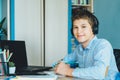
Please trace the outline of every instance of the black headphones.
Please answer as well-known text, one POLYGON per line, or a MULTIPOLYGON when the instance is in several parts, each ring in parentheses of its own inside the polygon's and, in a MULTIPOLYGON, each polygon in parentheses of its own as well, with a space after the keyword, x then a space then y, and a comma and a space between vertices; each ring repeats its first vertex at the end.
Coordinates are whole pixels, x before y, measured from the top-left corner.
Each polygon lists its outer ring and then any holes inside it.
MULTIPOLYGON (((98 29, 99 31, 98 25, 99 27, 99 22, 97 18, 93 15, 91 15, 93 23, 92 29, 93 33, 94 34, 98 34, 98 29)), ((73 30, 73 26, 72 24, 71 33, 74 37, 73 30)))
POLYGON ((99 27, 99 22, 97 18, 93 15, 93 23, 94 23, 92 27, 93 34, 98 34, 99 29, 98 25, 99 27))

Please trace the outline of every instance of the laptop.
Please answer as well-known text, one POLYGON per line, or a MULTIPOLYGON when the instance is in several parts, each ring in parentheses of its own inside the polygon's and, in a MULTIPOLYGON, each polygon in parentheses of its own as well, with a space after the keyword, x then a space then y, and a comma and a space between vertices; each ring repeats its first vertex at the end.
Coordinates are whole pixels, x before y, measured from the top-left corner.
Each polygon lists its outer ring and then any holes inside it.
POLYGON ((49 66, 29 66, 28 64, 26 50, 25 41, 18 41, 14 40, 16 41, 12 40, 0 40, 0 48, 2 48, 2 50, 5 49, 9 49, 10 52, 13 52, 13 54, 11 58, 10 57, 10 61, 13 61, 15 64, 16 68, 16 72, 14 72, 18 75, 34 75, 39 74, 37 75, 42 74, 37 72, 40 72, 47 71, 51 69, 53 67, 49 66))

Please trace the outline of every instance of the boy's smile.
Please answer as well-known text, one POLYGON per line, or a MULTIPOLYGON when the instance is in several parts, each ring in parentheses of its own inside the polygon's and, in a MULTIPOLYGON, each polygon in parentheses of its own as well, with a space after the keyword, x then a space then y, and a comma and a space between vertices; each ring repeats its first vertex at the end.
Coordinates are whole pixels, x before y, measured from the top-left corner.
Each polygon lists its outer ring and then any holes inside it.
POLYGON ((78 42, 82 44, 84 48, 88 45, 89 41, 94 37, 94 35, 92 31, 92 27, 89 23, 87 19, 78 19, 74 21, 73 24, 73 33, 75 37, 78 41, 78 42))

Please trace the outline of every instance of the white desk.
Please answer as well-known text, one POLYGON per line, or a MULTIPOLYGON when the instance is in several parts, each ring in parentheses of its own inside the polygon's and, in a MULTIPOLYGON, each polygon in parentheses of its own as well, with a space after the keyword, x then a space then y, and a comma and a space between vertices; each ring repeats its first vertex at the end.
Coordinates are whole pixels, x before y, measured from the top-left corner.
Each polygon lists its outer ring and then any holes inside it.
MULTIPOLYGON (((50 74, 48 75, 49 76, 49 75, 54 75, 57 76, 57 79, 56 80, 88 80, 88 79, 80 79, 80 78, 74 78, 74 77, 66 77, 66 76, 57 75, 50 71, 50 72, 44 72, 50 74)), ((31 78, 34 77, 34 80, 38 80, 39 79, 40 80, 40 78, 37 79, 37 77, 39 77, 40 76, 41 77, 41 75, 27 75, 27 76, 26 75, 18 76, 17 77, 31 77, 31 78), (36 79, 35 78, 36 77, 36 79)), ((8 76, 0 76, 0 80, 9 80, 9 79, 5 79, 8 78, 8 76)), ((19 78, 18 80, 20 80, 19 78)), ((24 80, 26 80, 25 78, 24 80)), ((42 80, 44 80, 43 78, 42 80)), ((50 80, 52 80, 51 78, 50 80)), ((29 80, 29 79, 26 79, 29 80)), ((49 80, 49 79, 46 79, 49 80)), ((43 75, 42 75, 43 76, 43 75)), ((17 79, 16 79, 17 80, 17 79)), ((23 80, 23 79, 22 80, 23 80)), ((30 79, 31 80, 31 79, 30 79)))
MULTIPOLYGON (((89 80, 87 79, 82 79, 69 77, 59 77, 55 80, 89 80)), ((7 80, 6 77, 7 76, 0 76, 0 80, 5 80, 6 79, 7 80)))

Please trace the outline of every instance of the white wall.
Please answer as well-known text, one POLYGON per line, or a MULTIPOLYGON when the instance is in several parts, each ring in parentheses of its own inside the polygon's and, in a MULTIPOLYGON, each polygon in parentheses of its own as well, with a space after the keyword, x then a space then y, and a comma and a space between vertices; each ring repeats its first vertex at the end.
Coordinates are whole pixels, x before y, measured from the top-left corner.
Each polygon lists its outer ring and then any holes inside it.
MULTIPOLYGON (((27 52, 28 56, 29 64, 41 65, 41 60, 42 56, 41 54, 42 52, 41 47, 42 49, 42 45, 41 38, 42 40, 41 27, 42 27, 41 22, 42 22, 41 19, 41 1, 43 0, 15 0, 15 39, 20 40, 25 40, 26 42, 27 52)), ((45 54, 45 59, 46 65, 51 65, 51 64, 59 59, 63 58, 64 55, 67 54, 67 34, 68 22, 67 18, 68 18, 67 14, 68 8, 67 10, 68 4, 67 0, 45 0, 46 4, 45 13, 46 11, 45 18, 45 54)))
POLYGON ((42 0, 15 0, 15 39, 18 40, 25 40, 26 42, 27 53, 28 57, 28 61, 30 65, 41 65, 41 22, 40 18, 41 12, 40 5, 41 7, 40 1, 42 0))
POLYGON ((50 65, 54 62, 55 62, 60 59, 64 57, 67 53, 67 44, 68 30, 67 32, 68 28, 68 0, 46 0, 45 13, 46 13, 45 16, 45 24, 46 22, 45 31, 46 31, 45 34, 45 44, 46 42, 45 49, 45 56, 46 54, 45 59, 46 65, 50 65))

